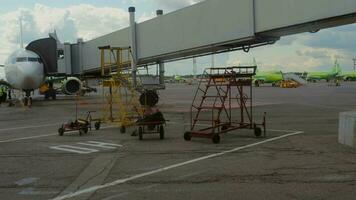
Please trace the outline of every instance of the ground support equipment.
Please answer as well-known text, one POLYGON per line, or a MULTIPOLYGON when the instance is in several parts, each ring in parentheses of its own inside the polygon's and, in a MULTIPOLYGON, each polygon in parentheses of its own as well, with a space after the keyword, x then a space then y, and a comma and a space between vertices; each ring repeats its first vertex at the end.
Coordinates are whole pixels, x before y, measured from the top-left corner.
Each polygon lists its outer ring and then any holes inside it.
POLYGON ((92 128, 92 123, 94 122, 95 131, 100 129, 101 123, 100 119, 96 119, 92 118, 91 112, 92 113, 96 111, 88 111, 86 117, 83 119, 78 118, 74 121, 73 121, 63 124, 62 125, 58 130, 58 132, 59 136, 63 136, 65 132, 78 131, 79 131, 79 135, 87 134, 89 130, 93 129, 92 128))
POLYGON ((191 108, 191 117, 190 130, 184 134, 184 139, 187 141, 194 137, 205 138, 209 138, 215 143, 220 143, 220 135, 229 132, 240 129, 253 129, 256 137, 260 137, 262 134, 262 127, 264 136, 266 135, 266 126, 265 115, 263 118, 263 123, 259 124, 255 123, 252 114, 252 78, 256 72, 256 66, 241 66, 237 67, 213 68, 206 69, 199 83, 191 108), (206 128, 198 128, 203 126, 206 128))
POLYGON ((131 68, 132 53, 130 47, 114 47, 106 46, 104 47, 99 47, 101 54, 101 63, 102 89, 103 108, 102 111, 102 122, 107 123, 116 124, 120 126, 120 132, 125 133, 127 127, 134 126, 137 119, 141 118, 143 112, 139 103, 137 89, 132 85, 131 68))

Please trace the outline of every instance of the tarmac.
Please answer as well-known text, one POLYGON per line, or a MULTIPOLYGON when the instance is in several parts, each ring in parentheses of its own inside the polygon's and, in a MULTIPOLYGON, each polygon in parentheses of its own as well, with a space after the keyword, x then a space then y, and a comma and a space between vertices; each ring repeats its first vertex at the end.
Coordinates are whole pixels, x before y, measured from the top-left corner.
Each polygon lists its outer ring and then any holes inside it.
MULTIPOLYGON (((343 83, 341 87, 331 87, 324 83, 318 83, 294 89, 267 87, 254 88, 254 115, 256 120, 260 122, 265 111, 267 115, 267 138, 256 138, 251 130, 238 130, 221 136, 221 144, 213 144, 210 139, 200 139, 194 138, 190 141, 185 141, 182 134, 189 129, 190 109, 196 86, 180 84, 168 84, 166 90, 160 92, 160 109, 169 121, 165 127, 165 140, 160 140, 158 135, 145 135, 142 141, 130 135, 136 128, 128 128, 125 134, 121 134, 118 126, 114 124, 104 124, 100 130, 92 130, 86 135, 79 136, 77 131, 58 136, 57 129, 65 122, 75 119, 75 110, 74 97, 60 97, 55 101, 43 101, 41 97, 35 98, 32 108, 26 108, 20 105, 0 108, 0 199, 101 199, 105 200, 124 199, 265 199, 344 199, 356 199, 356 149, 337 144, 339 112, 356 110, 356 83, 343 83)), ((100 110, 100 96, 93 94, 81 99, 78 109, 81 117, 89 110, 100 110)))

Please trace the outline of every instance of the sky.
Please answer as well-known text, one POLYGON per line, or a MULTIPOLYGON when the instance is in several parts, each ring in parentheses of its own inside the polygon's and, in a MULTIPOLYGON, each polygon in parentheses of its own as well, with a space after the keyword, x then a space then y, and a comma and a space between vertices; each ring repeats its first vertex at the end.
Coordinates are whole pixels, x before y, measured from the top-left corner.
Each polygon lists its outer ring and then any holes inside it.
MULTIPOLYGON (((11 52, 19 48, 19 17, 23 17, 23 32, 25 45, 33 40, 48 36, 49 32, 56 30, 59 38, 63 42, 74 42, 79 38, 89 40, 128 26, 129 19, 127 10, 129 6, 135 6, 137 18, 140 23, 155 16, 155 10, 162 9, 167 13, 191 5, 201 0, 60 0, 0 0, 0 64, 3 64, 11 52)), ((353 71, 353 63, 352 58, 356 56, 356 24, 322 30, 315 34, 307 33, 284 37, 275 44, 252 49, 247 53, 239 51, 216 55, 214 66, 224 66, 252 64, 254 58, 257 62, 260 71, 279 70, 288 72, 321 71, 329 71, 337 58, 344 71, 353 71)), ((193 73, 192 67, 193 63, 191 59, 181 61, 166 63, 166 70, 168 75, 184 75, 193 73)), ((197 58, 198 68, 198 73, 202 72, 204 68, 211 66, 211 56, 197 58)))

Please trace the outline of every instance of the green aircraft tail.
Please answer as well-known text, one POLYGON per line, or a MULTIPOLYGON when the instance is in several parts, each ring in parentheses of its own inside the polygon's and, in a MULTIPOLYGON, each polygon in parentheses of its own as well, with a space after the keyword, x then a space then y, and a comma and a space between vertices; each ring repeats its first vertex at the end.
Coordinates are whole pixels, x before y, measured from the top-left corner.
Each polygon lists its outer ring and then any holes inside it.
POLYGON ((342 71, 340 66, 337 60, 336 60, 331 72, 333 74, 340 74, 341 72, 342 71))

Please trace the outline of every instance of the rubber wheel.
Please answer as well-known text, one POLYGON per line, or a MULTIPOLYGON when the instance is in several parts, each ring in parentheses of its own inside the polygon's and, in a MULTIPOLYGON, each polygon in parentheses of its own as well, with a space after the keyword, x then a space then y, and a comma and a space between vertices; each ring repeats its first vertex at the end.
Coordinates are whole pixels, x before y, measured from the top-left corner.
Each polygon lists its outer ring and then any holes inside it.
POLYGON ((59 136, 63 136, 64 134, 64 128, 59 128, 58 131, 59 136))
POLYGON ((26 96, 23 100, 24 106, 28 106, 28 98, 26 96))
POLYGON ((261 137, 262 133, 262 129, 259 127, 255 126, 254 129, 254 133, 256 137, 261 137))
POLYGON ((56 100, 56 92, 54 91, 50 92, 53 94, 51 94, 52 100, 56 100))
POLYGON ((125 126, 121 126, 120 129, 120 133, 124 134, 126 131, 126 127, 125 126))
POLYGON ((186 141, 191 141, 191 134, 189 132, 185 132, 184 135, 185 142, 186 141))
POLYGON ((259 87, 260 85, 259 81, 255 81, 255 87, 259 87))
POLYGON ((140 96, 139 100, 141 105, 143 106, 147 106, 147 105, 151 107, 155 106, 159 101, 159 97, 156 91, 150 90, 143 92, 140 96))
POLYGON ((44 99, 47 100, 49 99, 49 95, 47 90, 44 95, 44 99))
POLYGON ((85 125, 83 128, 85 134, 87 134, 89 130, 88 125, 85 125))
POLYGON ((163 140, 164 138, 164 133, 165 135, 164 129, 163 125, 162 127, 161 125, 159 129, 160 139, 163 140))
POLYGON ((143 138, 143 128, 141 127, 139 127, 138 136, 139 134, 139 140, 142 140, 143 138))
POLYGON ((80 128, 79 130, 79 134, 81 137, 84 133, 85 135, 85 131, 84 128, 80 128))
POLYGON ((219 134, 214 134, 212 138, 213 143, 215 144, 219 144, 220 142, 220 138, 219 134))
POLYGON ((101 125, 101 122, 96 122, 94 126, 95 126, 95 130, 99 130, 101 125))
POLYGON ((32 99, 33 98, 29 97, 28 102, 28 106, 31 107, 32 105, 32 99))
POLYGON ((223 126, 222 126, 221 130, 224 131, 228 129, 230 127, 225 125, 223 126))

